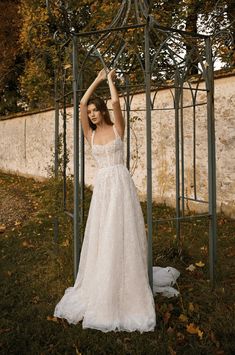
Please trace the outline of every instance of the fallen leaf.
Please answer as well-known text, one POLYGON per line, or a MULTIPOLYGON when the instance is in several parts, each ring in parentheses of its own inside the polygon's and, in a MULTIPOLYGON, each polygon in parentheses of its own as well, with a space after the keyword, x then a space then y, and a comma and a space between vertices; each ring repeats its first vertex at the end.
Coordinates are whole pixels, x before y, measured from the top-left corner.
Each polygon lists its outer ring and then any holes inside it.
POLYGON ((163 318, 165 324, 167 324, 171 316, 171 313, 167 311, 167 312, 164 313, 163 318))
POLYGON ((176 352, 173 350, 171 346, 168 346, 169 354, 172 355, 176 355, 176 352))
POLYGON ((53 316, 47 316, 47 320, 50 321, 57 322, 58 324, 58 318, 53 316))
POLYGON ((208 250, 207 246, 202 246, 200 249, 203 251, 207 252, 208 250))
POLYGON ((235 251, 231 251, 231 252, 227 254, 227 257, 234 257, 235 255, 235 251))
POLYGON ((188 308, 189 312, 194 312, 194 307, 193 303, 190 302, 188 308))
POLYGON ((179 332, 177 332, 177 340, 180 344, 181 343, 184 341, 185 337, 183 333, 179 332))
POLYGON ((14 225, 17 226, 21 224, 21 222, 19 221, 15 221, 14 225))
POLYGON ((38 297, 40 296, 34 296, 31 302, 32 303, 37 304, 38 303, 40 298, 38 297))
POLYGON ((187 322, 188 321, 188 317, 186 315, 182 314, 181 314, 178 319, 182 322, 187 322))
POLYGON ((71 64, 65 64, 64 67, 64 69, 68 69, 71 68, 71 64))
POLYGON ((4 233, 4 232, 6 229, 6 225, 4 224, 0 224, 0 233, 4 233))
POLYGON ((201 261, 198 262, 194 264, 198 267, 204 267, 205 265, 206 264, 201 261))
POLYGON ((199 329, 197 334, 200 339, 202 339, 203 335, 203 332, 199 329))
POLYGON ((34 248, 34 245, 27 241, 23 241, 22 244, 23 247, 28 248, 34 248))
POLYGON ((200 328, 193 323, 191 323, 187 325, 186 328, 187 332, 191 334, 195 334, 198 335, 199 338, 202 339, 203 333, 204 332, 200 330, 200 328))
POLYGON ((170 327, 167 329, 167 332, 169 335, 174 333, 174 328, 170 327))
POLYGON ((69 246, 69 240, 67 239, 60 245, 65 247, 69 246))
POLYGON ((187 325, 186 328, 187 332, 191 334, 197 334, 199 329, 200 328, 193 323, 191 323, 187 325))
POLYGON ((194 265, 192 264, 190 265, 185 269, 192 272, 196 269, 194 265))

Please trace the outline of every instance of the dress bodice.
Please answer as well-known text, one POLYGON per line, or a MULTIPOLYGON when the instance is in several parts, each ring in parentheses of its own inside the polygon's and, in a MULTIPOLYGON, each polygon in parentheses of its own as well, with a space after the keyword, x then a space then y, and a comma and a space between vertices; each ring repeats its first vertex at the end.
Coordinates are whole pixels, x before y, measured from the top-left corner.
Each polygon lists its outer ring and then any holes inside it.
POLYGON ((124 143, 118 133, 113 123, 113 128, 115 135, 115 139, 105 144, 94 144, 93 141, 94 141, 95 129, 92 133, 91 142, 92 152, 93 156, 96 161, 99 168, 102 168, 117 165, 123 165, 124 163, 124 143))

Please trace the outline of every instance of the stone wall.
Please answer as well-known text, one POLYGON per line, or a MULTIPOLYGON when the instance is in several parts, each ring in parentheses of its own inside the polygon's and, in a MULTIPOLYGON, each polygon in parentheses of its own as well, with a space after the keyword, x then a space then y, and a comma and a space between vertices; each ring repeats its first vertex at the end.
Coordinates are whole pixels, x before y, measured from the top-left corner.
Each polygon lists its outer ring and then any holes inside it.
MULTIPOLYGON (((33 114, 21 115, 16 117, 0 120, 0 170, 33 177, 40 179, 48 176, 48 167, 52 166, 53 162, 54 128, 54 112, 50 110, 33 114)), ((228 215, 235 217, 235 108, 235 75, 215 79, 215 98, 217 173, 217 209, 223 211, 228 215)), ((168 88, 157 93, 155 109, 152 113, 153 191, 154 200, 175 206, 175 125, 173 108, 172 94, 168 88)), ((131 173, 139 193, 140 198, 146 199, 146 174, 145 107, 145 95, 141 93, 135 95, 133 99, 131 117, 139 117, 131 123, 131 173)), ((196 119, 196 166, 197 198, 207 200, 207 138, 206 105, 202 104, 206 101, 206 93, 198 91, 197 96, 196 119)), ((192 135, 193 113, 192 108, 184 108, 184 139, 185 173, 184 180, 186 197, 192 197, 194 189, 193 178, 193 158, 192 135)), ((68 173, 73 173, 73 135, 72 108, 68 109, 67 131, 68 149, 70 158, 68 173)), ((96 169, 96 165, 91 155, 90 147, 86 141, 85 150, 86 154, 86 184, 92 186, 96 169)), ((202 211, 207 209, 207 205, 189 202, 185 205, 188 209, 202 211)), ((192 101, 191 91, 186 89, 184 93, 184 106, 190 105, 192 101)), ((199 87, 204 88, 203 81, 199 87)), ((60 128, 62 132, 62 122, 60 128)))

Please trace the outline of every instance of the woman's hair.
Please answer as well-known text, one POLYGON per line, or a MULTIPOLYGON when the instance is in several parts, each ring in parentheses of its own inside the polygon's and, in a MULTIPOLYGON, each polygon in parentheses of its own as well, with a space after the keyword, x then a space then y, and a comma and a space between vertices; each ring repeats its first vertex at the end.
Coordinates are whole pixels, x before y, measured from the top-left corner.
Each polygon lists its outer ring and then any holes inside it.
MULTIPOLYGON (((106 104, 102 98, 98 97, 93 97, 95 98, 90 98, 88 101, 87 106, 91 104, 94 104, 97 110, 103 113, 104 121, 105 119, 106 124, 111 125, 113 125, 113 123, 111 120, 109 112, 106 104)), ((96 129, 96 125, 88 118, 90 127, 94 130, 96 129)))

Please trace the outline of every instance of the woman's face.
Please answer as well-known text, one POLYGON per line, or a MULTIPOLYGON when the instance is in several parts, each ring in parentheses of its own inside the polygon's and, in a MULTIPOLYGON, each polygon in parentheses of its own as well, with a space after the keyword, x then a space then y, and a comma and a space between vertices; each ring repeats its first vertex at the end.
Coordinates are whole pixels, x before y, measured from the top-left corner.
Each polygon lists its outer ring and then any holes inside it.
POLYGON ((94 104, 90 104, 89 106, 88 104, 88 109, 87 111, 89 119, 93 122, 92 123, 96 124, 100 123, 103 119, 103 117, 102 113, 98 110, 94 104))

